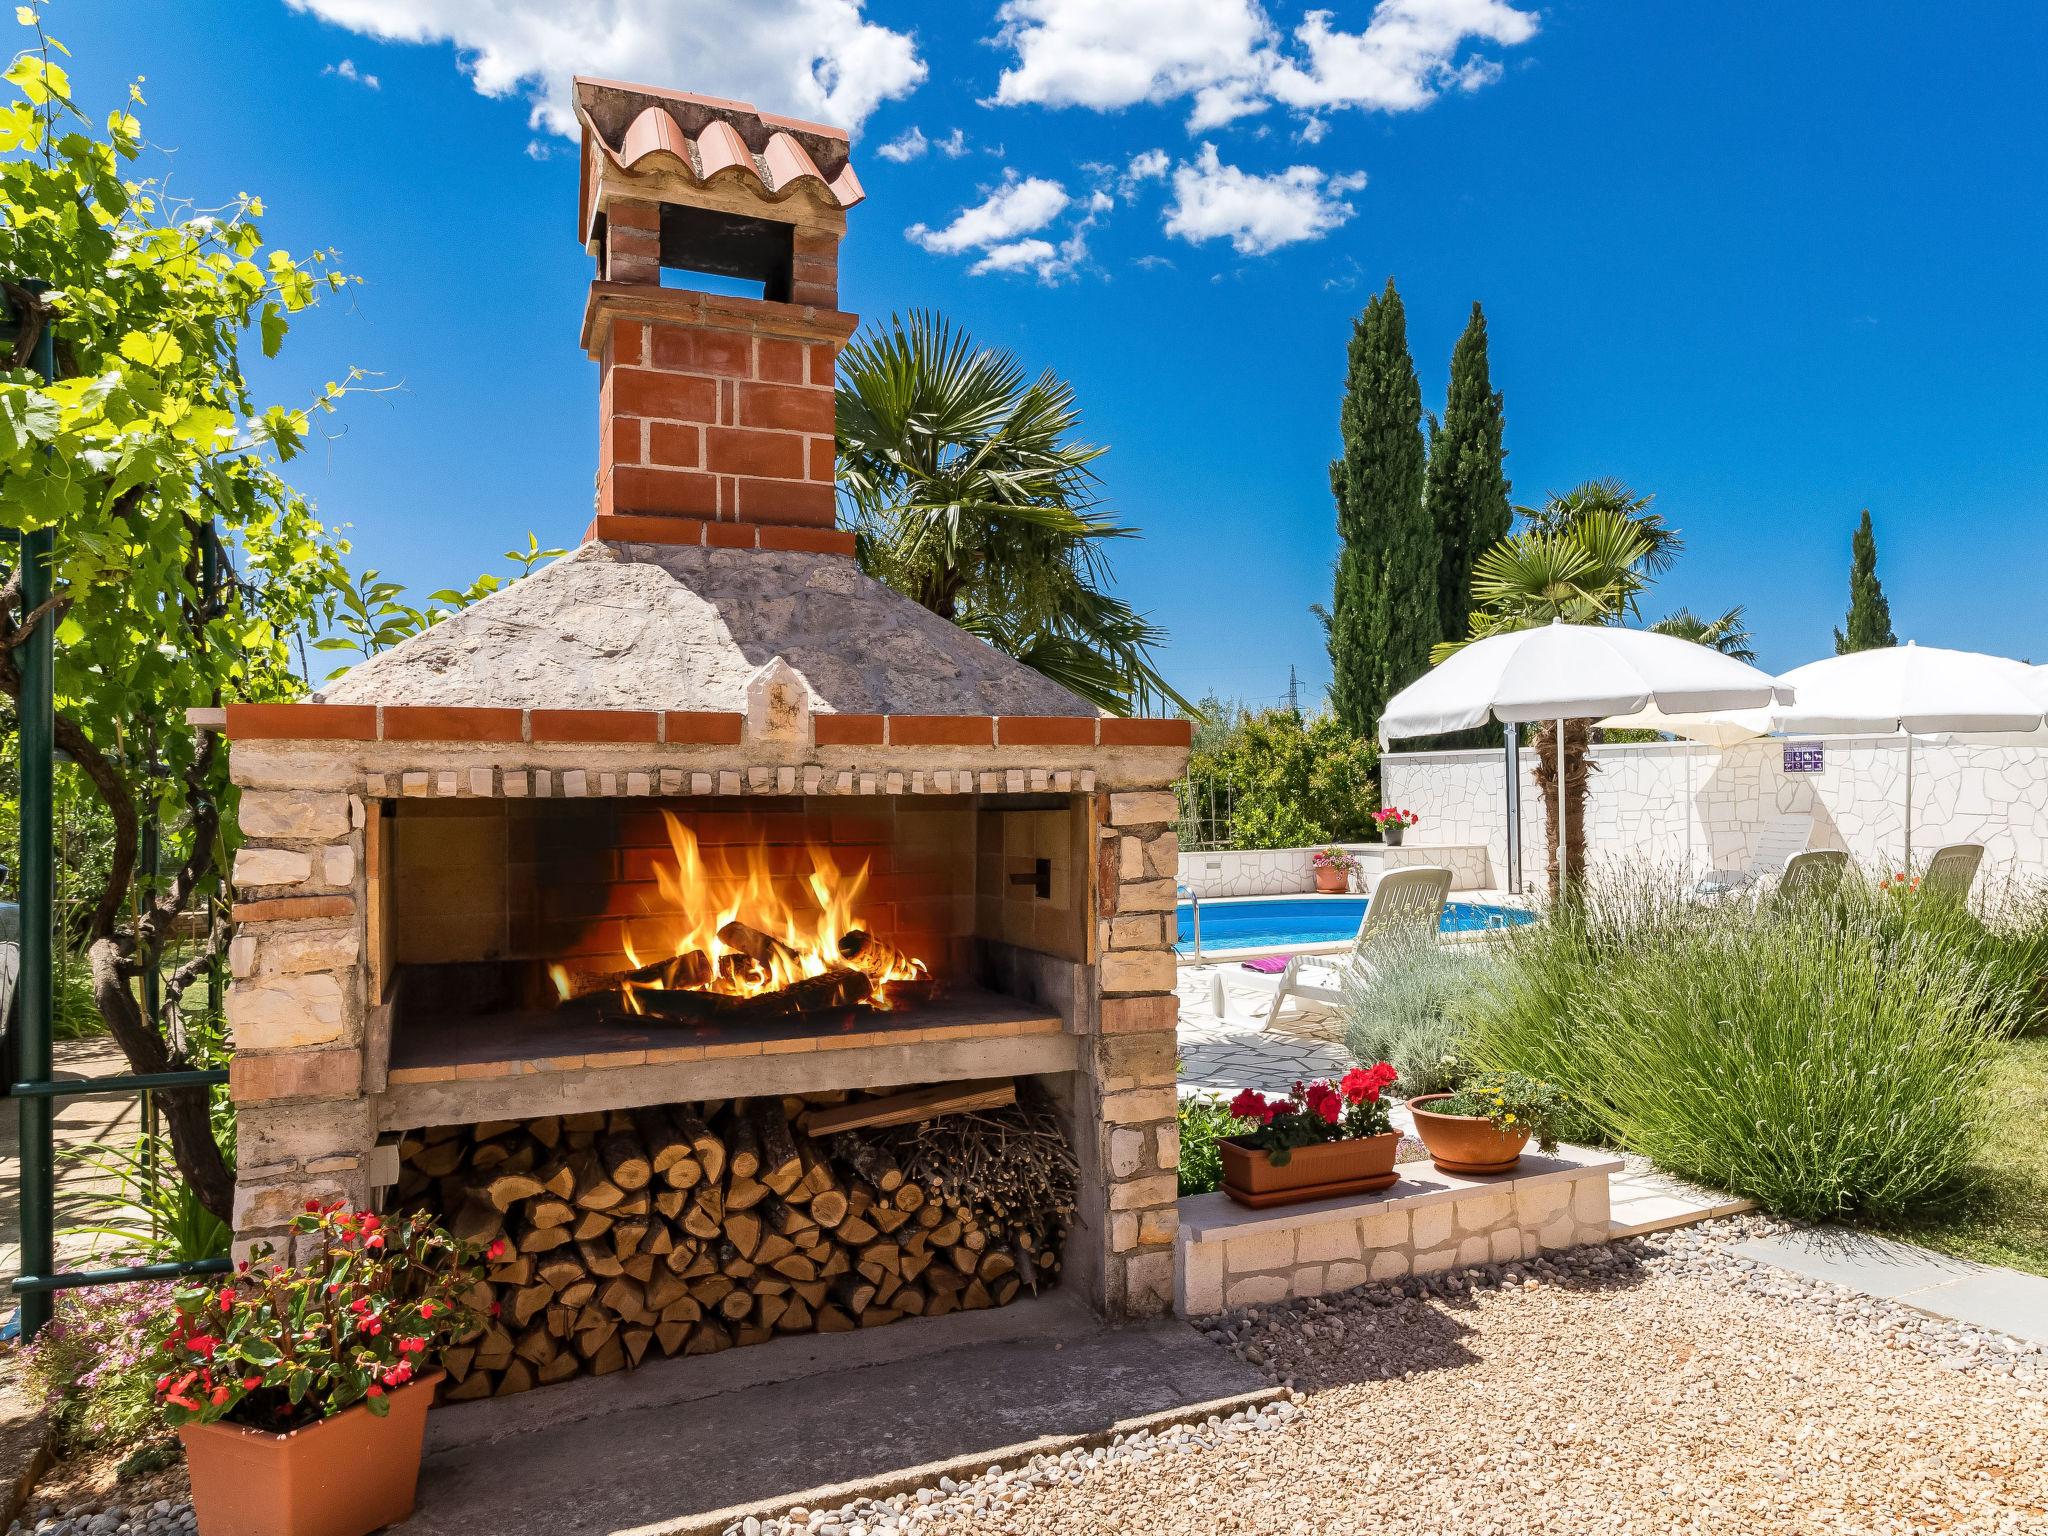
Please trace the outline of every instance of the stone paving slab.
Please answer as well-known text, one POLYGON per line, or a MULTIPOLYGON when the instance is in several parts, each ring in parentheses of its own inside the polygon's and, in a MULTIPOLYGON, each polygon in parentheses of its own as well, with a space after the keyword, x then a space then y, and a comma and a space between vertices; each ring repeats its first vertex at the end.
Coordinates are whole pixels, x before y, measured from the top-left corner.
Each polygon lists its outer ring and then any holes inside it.
POLYGON ((1009 1307, 848 1334, 789 1338, 717 1355, 658 1362, 631 1373, 574 1380, 543 1392, 443 1408, 431 1416, 416 1515, 399 1529, 407 1536, 598 1536, 602 1533, 700 1530, 711 1512, 792 1503, 820 1488, 885 1484, 900 1470, 965 1459, 985 1465, 1017 1445, 1081 1440, 1132 1418, 1271 1393, 1264 1376, 1177 1321, 1109 1329, 1091 1316, 1077 1296, 1057 1292, 1009 1307))
POLYGON ((1892 1299, 1925 1312, 2048 1345, 2048 1278, 1951 1257, 1904 1242, 1823 1226, 1737 1245, 1737 1254, 1868 1295, 1892 1299))
POLYGON ((1625 1157, 1626 1169, 1610 1177, 1611 1239, 1643 1235, 1755 1209, 1755 1202, 1690 1183, 1657 1169, 1638 1156, 1625 1157))

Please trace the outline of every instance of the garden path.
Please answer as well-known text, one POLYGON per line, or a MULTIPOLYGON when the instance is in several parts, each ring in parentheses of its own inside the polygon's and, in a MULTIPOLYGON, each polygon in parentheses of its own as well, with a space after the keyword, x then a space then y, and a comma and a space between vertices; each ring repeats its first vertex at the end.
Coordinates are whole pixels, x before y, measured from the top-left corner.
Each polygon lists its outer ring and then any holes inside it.
POLYGON ((1824 1226, 1765 1237, 1740 1244, 1733 1251, 1739 1255, 1868 1296, 1893 1299, 1920 1311, 2048 1346, 2048 1278, 1953 1257, 1910 1244, 1841 1228, 1824 1226))
MULTIPOLYGON (((116 1181, 85 1162, 64 1155, 98 1146, 121 1147, 132 1145, 140 1128, 140 1100, 134 1093, 58 1099, 53 1134, 58 1151, 56 1215, 59 1263, 68 1268, 91 1256, 99 1240, 73 1229, 92 1219, 91 1196, 111 1189, 116 1181)), ((0 1288, 19 1274, 20 1246, 19 1100, 0 1100, 0 1288)), ((129 1070, 125 1057, 109 1038, 53 1043, 53 1060, 57 1079, 119 1076, 129 1070)), ((12 1315, 12 1301, 0 1307, 0 1315, 12 1315)))
POLYGON ((1295 1082, 1339 1075, 1354 1063, 1341 1041, 1341 1025, 1332 1011, 1291 1000, 1273 1028, 1261 1029, 1257 1007, 1270 1002, 1270 992, 1263 997, 1232 993, 1227 1001, 1228 1017, 1219 1017, 1213 1006, 1215 980, 1231 966, 1196 965, 1180 967, 1177 983, 1180 1005, 1178 1033, 1181 1093, 1212 1092, 1229 1096, 1246 1087, 1269 1093, 1285 1092, 1295 1082))

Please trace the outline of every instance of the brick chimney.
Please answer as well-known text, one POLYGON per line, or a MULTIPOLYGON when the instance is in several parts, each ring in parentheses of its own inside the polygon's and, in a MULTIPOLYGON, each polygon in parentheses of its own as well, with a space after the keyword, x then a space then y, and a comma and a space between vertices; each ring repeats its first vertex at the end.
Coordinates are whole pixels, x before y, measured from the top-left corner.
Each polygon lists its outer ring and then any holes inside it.
POLYGON ((645 519, 685 519, 673 529, 683 543, 752 544, 760 527, 831 529, 835 522, 833 380, 837 354, 858 320, 837 308, 837 252, 847 209, 863 197, 843 131, 764 114, 744 104, 580 77, 575 86, 582 130, 579 235, 598 263, 583 323, 583 346, 601 368, 596 535, 639 536, 669 528, 645 519), (712 293, 692 286, 704 273, 759 286, 759 297, 712 293))

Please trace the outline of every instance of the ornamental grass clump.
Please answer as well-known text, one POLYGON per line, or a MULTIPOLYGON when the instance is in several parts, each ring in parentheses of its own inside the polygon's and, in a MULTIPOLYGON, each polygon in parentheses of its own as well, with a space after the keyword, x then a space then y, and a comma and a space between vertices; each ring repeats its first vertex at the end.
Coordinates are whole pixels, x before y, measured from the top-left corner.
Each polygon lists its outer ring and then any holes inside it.
POLYGON ((1395 1069, 1383 1061, 1369 1068, 1356 1066, 1336 1081, 1296 1082, 1290 1095, 1272 1099, 1247 1087, 1226 1106, 1230 1115, 1248 1124, 1232 1138, 1255 1151, 1265 1151, 1274 1167, 1286 1167, 1295 1149, 1329 1142, 1386 1134, 1393 1129, 1383 1091, 1397 1079, 1395 1069))
MULTIPOLYGON (((158 1401, 171 1424, 222 1420, 279 1433, 321 1421, 360 1403, 378 1418, 389 1412, 389 1395, 430 1372, 442 1346, 481 1323, 460 1301, 483 1275, 468 1248, 416 1213, 387 1219, 335 1205, 312 1204, 291 1224, 295 1239, 310 1241, 315 1256, 302 1265, 286 1266, 260 1252, 231 1276, 181 1288, 159 1356, 158 1401)), ((482 1257, 493 1261, 505 1252, 502 1238, 482 1257)))
POLYGON ((1639 878, 1590 883, 1584 897, 1506 941, 1499 975, 1469 1012, 1469 1048, 1476 1062, 1557 1083, 1583 1112, 1591 1137, 1641 1152, 1662 1166, 1796 1217, 1891 1216, 1945 1195, 1962 1184, 1982 1129, 1988 1071, 2024 1012, 2011 964, 1994 962, 1975 921, 1848 880, 1838 891, 1801 899, 1692 903, 1671 888, 1639 878))

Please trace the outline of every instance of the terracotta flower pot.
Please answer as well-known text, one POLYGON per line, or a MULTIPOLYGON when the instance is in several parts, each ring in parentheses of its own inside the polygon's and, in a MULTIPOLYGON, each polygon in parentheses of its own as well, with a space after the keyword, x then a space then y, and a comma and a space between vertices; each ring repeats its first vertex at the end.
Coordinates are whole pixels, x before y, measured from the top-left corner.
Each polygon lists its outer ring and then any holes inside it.
POLYGON ((426 1416, 443 1373, 436 1370, 390 1394, 390 1412, 379 1419, 359 1404, 300 1430, 279 1434, 224 1422, 180 1425, 200 1536, 359 1536, 406 1519, 413 1511, 426 1416))
POLYGON ((1423 1095, 1409 1101, 1418 1134, 1439 1170, 1461 1174, 1496 1174, 1514 1169, 1530 1134, 1526 1129, 1506 1131, 1497 1128, 1485 1117, 1436 1114, 1426 1106, 1451 1096, 1446 1094, 1423 1095))
POLYGON ((1270 1153, 1253 1148, 1232 1137, 1218 1142, 1223 1166, 1223 1191, 1235 1202, 1255 1208, 1306 1201, 1384 1188, 1396 1181, 1395 1161, 1400 1139, 1399 1133, 1389 1132, 1380 1135, 1335 1141, 1294 1149, 1285 1165, 1275 1166, 1270 1153))
POLYGON ((1349 870, 1331 866, 1317 866, 1315 872, 1316 891, 1323 894, 1345 894, 1349 886, 1349 870))

